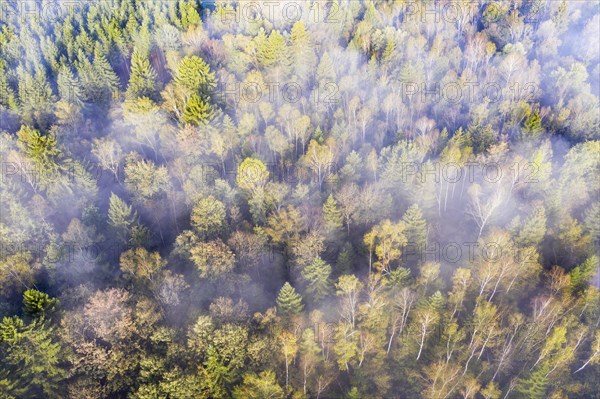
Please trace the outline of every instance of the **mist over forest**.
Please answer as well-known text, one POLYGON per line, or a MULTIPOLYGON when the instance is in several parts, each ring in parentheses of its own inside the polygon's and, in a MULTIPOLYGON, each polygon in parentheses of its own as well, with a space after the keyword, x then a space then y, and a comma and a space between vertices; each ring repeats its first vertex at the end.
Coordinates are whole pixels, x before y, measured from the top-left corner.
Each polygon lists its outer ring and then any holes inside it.
POLYGON ((217 0, 0 0, 0 399, 417 399, 600 399, 600 1, 534 0, 287 0, 283 1, 217 0))

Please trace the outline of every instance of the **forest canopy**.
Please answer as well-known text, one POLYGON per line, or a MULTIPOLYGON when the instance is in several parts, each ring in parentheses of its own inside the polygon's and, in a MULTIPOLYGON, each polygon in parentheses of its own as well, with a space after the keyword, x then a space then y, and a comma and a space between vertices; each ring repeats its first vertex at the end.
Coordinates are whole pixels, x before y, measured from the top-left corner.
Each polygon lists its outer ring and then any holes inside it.
POLYGON ((538 0, 287 0, 283 1, 215 0, 92 0, 88 1, 0 0, 0 398, 139 399, 309 399, 469 398, 577 399, 600 398, 600 4, 596 1, 538 0))

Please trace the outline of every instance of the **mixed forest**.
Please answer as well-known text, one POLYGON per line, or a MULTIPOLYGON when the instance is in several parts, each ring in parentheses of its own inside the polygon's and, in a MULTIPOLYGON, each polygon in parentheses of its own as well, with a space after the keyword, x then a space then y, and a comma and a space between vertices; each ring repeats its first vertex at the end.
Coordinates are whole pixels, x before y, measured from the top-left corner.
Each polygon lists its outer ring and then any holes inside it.
POLYGON ((600 3, 593 1, 537 0, 377 0, 213 1, 179 0, 0 1, 0 399, 221 399, 418 399, 583 399, 600 398, 600 3))

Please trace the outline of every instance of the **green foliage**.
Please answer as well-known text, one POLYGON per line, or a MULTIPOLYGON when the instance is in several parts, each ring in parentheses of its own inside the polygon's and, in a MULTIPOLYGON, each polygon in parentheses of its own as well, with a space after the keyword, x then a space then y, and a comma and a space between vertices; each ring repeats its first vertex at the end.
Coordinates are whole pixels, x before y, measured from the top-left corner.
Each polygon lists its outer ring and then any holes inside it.
POLYGON ((118 91, 120 84, 119 78, 114 71, 103 52, 96 46, 94 53, 93 69, 99 86, 100 96, 105 101, 113 98, 118 91))
POLYGON ((571 292, 578 293, 585 289, 590 283, 591 279, 598 270, 599 260, 597 256, 591 256, 582 264, 577 266, 569 273, 570 277, 571 292))
POLYGON ((191 221, 192 225, 200 236, 206 236, 210 237, 215 235, 224 229, 226 223, 225 218, 226 214, 224 204, 220 201, 216 200, 213 196, 208 196, 198 201, 192 210, 191 221))
POLYGON ((202 242, 190 250, 191 257, 197 267, 201 277, 214 279, 220 277, 233 270, 235 263, 235 256, 228 246, 218 239, 206 243, 202 242))
POLYGON ((330 291, 331 285, 329 278, 331 271, 331 266, 320 258, 315 258, 313 262, 303 268, 301 273, 303 278, 307 283, 306 291, 307 297, 317 302, 326 296, 327 296, 330 291))
POLYGON ((534 210, 530 216, 525 221, 523 227, 519 233, 519 241, 522 246, 538 246, 542 241, 546 233, 546 215, 544 206, 540 206, 534 210))
MULTIPOLYGON (((117 95, 120 83, 119 79, 100 48, 96 47, 94 51, 93 64, 83 52, 79 52, 75 64, 81 89, 82 100, 88 102, 100 105, 106 105, 117 95)), ((65 87, 63 86, 63 90, 68 98, 73 98, 73 94, 77 92, 77 89, 70 86, 65 87)), ((67 74, 64 80, 65 84, 73 83, 67 74)))
POLYGON ((349 242, 346 242, 342 248, 338 256, 336 263, 336 268, 338 272, 345 273, 349 272, 352 268, 355 255, 352 246, 349 242))
POLYGON ((331 193, 327 198, 323 205, 323 213, 324 219, 329 229, 334 230, 340 229, 343 225, 342 215, 340 210, 338 209, 337 202, 331 193))
POLYGON ((207 359, 200 370, 203 391, 205 396, 218 399, 227 397, 227 392, 226 385, 233 381, 234 376, 230 367, 214 348, 210 347, 208 350, 207 359))
POLYGON ((0 320, 0 348, 0 398, 37 398, 385 398, 399 396, 411 398, 595 398, 600 352, 598 270, 600 167, 597 26, 597 6, 590 2, 486 1, 466 13, 445 9, 453 23, 439 23, 431 12, 409 18, 411 2, 386 0, 298 2, 300 8, 261 4, 260 10, 242 2, 113 0, 33 11, 24 19, 17 0, 3 5, 0 26, 0 158, 2 162, 0 229, 0 320), (38 290, 61 294, 59 301, 38 290))
POLYGON ((472 140, 473 144, 473 148, 476 153, 482 153, 486 151, 489 147, 497 142, 497 134, 491 125, 487 124, 488 125, 474 125, 470 126, 468 130, 468 134, 472 140))
POLYGON ((32 74, 20 69, 19 71, 18 98, 19 109, 22 116, 22 120, 24 124, 34 126, 43 129, 47 127, 51 119, 52 105, 54 98, 50 84, 44 71, 40 68, 32 74))
POLYGON ((239 188, 250 193, 255 193, 264 187, 269 177, 269 172, 265 164, 260 159, 246 158, 238 167, 236 177, 236 182, 239 188))
POLYGON ((541 118, 539 114, 539 110, 537 110, 532 114, 525 120, 523 129, 523 133, 525 137, 537 138, 543 130, 541 123, 541 118))
POLYGON ((37 317, 40 317, 47 313, 54 311, 60 302, 55 298, 51 298, 46 294, 42 292, 38 291, 34 289, 30 289, 24 292, 23 297, 24 312, 29 315, 37 317))
POLYGON ((260 374, 249 373, 244 375, 243 383, 235 388, 233 392, 233 398, 238 399, 261 399, 265 398, 282 399, 285 397, 283 389, 277 384, 275 374, 270 370, 261 372, 260 374))
POLYGON ((127 241, 130 229, 132 228, 137 218, 137 213, 132 209, 131 205, 128 205, 114 193, 111 193, 108 212, 108 222, 115 230, 116 236, 122 241, 127 241))
POLYGON ((411 273, 407 268, 399 267, 391 272, 389 276, 389 281, 390 287, 394 289, 398 289, 406 286, 409 281, 411 273))
POLYGON ((283 316, 295 316, 300 314, 303 309, 302 298, 290 284, 287 281, 282 287, 279 292, 276 301, 279 309, 283 316))
POLYGON ((197 0, 183 0, 178 2, 179 6, 180 22, 182 28, 186 30, 199 24, 200 24, 201 20, 197 3, 197 0))
POLYGON ((57 162, 61 154, 56 138, 51 135, 44 135, 37 130, 24 125, 21 128, 17 134, 19 141, 27 155, 37 164, 40 169, 39 173, 46 170, 56 173, 58 166, 57 162))
POLYGON ((126 95, 128 99, 133 99, 145 97, 155 100, 158 98, 158 81, 156 73, 151 65, 147 55, 136 49, 133 53, 131 60, 131 71, 126 95))
POLYGON ((407 210, 403 216, 402 219, 405 225, 405 233, 408 243, 415 245, 420 251, 424 249, 427 243, 427 223, 423 215, 421 210, 417 204, 412 204, 407 210))
POLYGON ((66 66, 62 66, 59 72, 57 79, 58 90, 61 100, 74 104, 78 106, 83 106, 83 93, 80 84, 79 79, 75 76, 70 68, 66 66))
POLYGON ((0 62, 0 106, 15 110, 17 109, 17 103, 15 94, 14 90, 10 86, 6 74, 4 66, 0 62))
POLYGON ((61 344, 54 338, 54 330, 43 318, 37 319, 26 325, 17 316, 9 318, 5 317, 0 325, 0 350, 3 360, 0 366, 0 380, 7 391, 6 394, 16 397, 35 397, 58 398, 63 397, 61 383, 67 376, 66 370, 62 367, 63 351, 61 344))
POLYGON ((260 64, 264 67, 268 67, 276 65, 283 66, 290 66, 289 54, 289 50, 281 33, 277 30, 273 30, 267 38, 259 36, 257 40, 257 58, 260 64))
POLYGON ((214 111, 212 107, 208 102, 204 100, 199 96, 194 94, 189 99, 186 103, 184 111, 182 117, 182 121, 185 123, 197 126, 208 123, 212 119, 214 115, 214 111))
POLYGON ((548 388, 549 382, 547 375, 548 371, 548 366, 542 365, 535 368, 526 379, 520 380, 517 389, 523 398, 532 399, 543 399, 547 397, 546 392, 548 388))
POLYGON ((177 72, 174 78, 174 83, 181 86, 205 99, 209 98, 216 84, 214 73, 210 71, 210 67, 200 58, 196 56, 187 56, 182 59, 177 70, 177 72))

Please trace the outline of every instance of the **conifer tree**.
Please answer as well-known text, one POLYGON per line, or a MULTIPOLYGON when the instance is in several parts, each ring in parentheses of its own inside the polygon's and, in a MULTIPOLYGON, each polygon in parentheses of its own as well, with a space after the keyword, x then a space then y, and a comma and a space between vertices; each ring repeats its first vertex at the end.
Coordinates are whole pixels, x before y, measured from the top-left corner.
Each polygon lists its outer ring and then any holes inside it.
POLYGON ((120 79, 114 71, 100 47, 96 46, 94 54, 93 68, 101 88, 101 94, 102 100, 107 101, 111 99, 118 90, 120 85, 120 79))
POLYGON ((547 377, 548 367, 545 363, 535 368, 530 374, 528 378, 520 381, 517 389, 523 398, 532 399, 546 399, 546 393, 549 382, 547 377))
POLYGON ((405 234, 409 245, 415 245, 418 251, 424 250, 425 248, 427 237, 427 223, 423 216, 422 212, 417 204, 413 204, 406 211, 402 218, 405 224, 405 234))
POLYGON ((183 29, 186 30, 193 26, 198 25, 201 20, 198 10, 198 6, 195 0, 183 0, 179 2, 179 12, 181 17, 180 22, 183 29))
POLYGON ((212 89, 216 86, 215 76, 206 62, 197 56, 188 56, 183 58, 178 68, 174 81, 177 85, 181 85, 193 93, 199 95, 206 100, 210 97, 212 89))
POLYGON ((274 373, 270 370, 263 371, 258 375, 254 373, 246 373, 243 378, 243 383, 235 388, 232 394, 234 399, 262 399, 266 398, 275 399, 283 399, 285 396, 283 389, 278 385, 274 373))
POLYGON ((394 56, 396 48, 396 42, 392 39, 390 39, 386 41, 386 45, 382 54, 382 63, 390 63, 392 60, 394 56))
POLYGON ((83 105, 83 95, 79 80, 73 73, 69 67, 63 65, 60 69, 58 74, 57 81, 58 90, 60 99, 69 103, 74 104, 80 107, 83 105))
POLYGON ((24 151, 37 165, 46 170, 56 171, 59 168, 58 161, 62 153, 58 147, 58 144, 55 137, 51 134, 45 135, 41 134, 39 130, 23 125, 17 134, 18 140, 24 151))
POLYGON ((130 230, 134 224, 137 217, 137 212, 133 211, 131 206, 127 204, 116 195, 111 193, 108 213, 109 223, 115 230, 118 238, 123 241, 127 241, 130 230))
POLYGON ((344 273, 350 271, 353 265, 354 253, 351 242, 346 242, 342 248, 338 256, 336 263, 336 271, 344 273))
POLYGON ((17 109, 17 103, 14 91, 9 85, 8 80, 5 69, 1 60, 0 61, 0 106, 15 110, 17 109))
POLYGON ((58 300, 54 298, 50 298, 48 294, 38 291, 34 289, 30 289, 25 292, 23 296, 24 312, 32 316, 40 316, 46 313, 46 312, 55 310, 58 304, 58 300))
POLYGON ((156 73, 151 65, 147 56, 138 50, 136 49, 133 53, 131 61, 131 72, 126 97, 131 100, 142 97, 146 97, 155 100, 157 99, 158 85, 158 79, 156 73))
POLYGON ((310 35, 305 26, 304 21, 300 20, 293 24, 290 35, 291 42, 290 51, 292 58, 292 64, 296 75, 302 79, 308 77, 309 73, 316 63, 316 57, 314 52, 310 35))
POLYGON ((598 270, 598 266, 600 265, 598 256, 594 255, 585 260, 582 264, 577 266, 571 270, 569 274, 570 278, 570 287, 572 293, 577 293, 583 291, 588 285, 590 280, 598 270))
POLYGON ((258 42, 257 53, 258 60, 262 66, 267 67, 278 65, 281 66, 289 66, 290 64, 289 50, 281 33, 277 30, 273 30, 267 40, 263 39, 258 42))
POLYGON ((301 273, 303 278, 307 283, 306 292, 308 296, 316 301, 318 301, 325 297, 330 291, 331 285, 329 279, 331 272, 331 266, 329 265, 318 256, 315 260, 304 268, 301 273))
POLYGON ((3 360, 0 364, 0 381, 3 392, 7 396, 11 395, 16 398, 45 398, 56 399, 64 397, 61 393, 60 383, 67 377, 67 371, 59 365, 63 358, 61 345, 54 338, 55 332, 42 318, 38 319, 27 325, 17 316, 4 318, 0 325, 0 356, 3 360))
POLYGON ((544 206, 540 206, 535 208, 531 215, 526 220, 522 229, 519 233, 519 243, 523 246, 536 246, 541 243, 546 233, 546 215, 544 206))
POLYGON ((323 216, 326 224, 329 229, 334 230, 340 229, 343 225, 343 221, 341 212, 337 206, 337 202, 331 194, 330 194, 323 205, 323 216))
POLYGON ((331 58, 326 51, 321 58, 317 68, 316 75, 317 82, 322 86, 328 83, 332 83, 336 82, 336 75, 331 58))
POLYGON ((300 314, 302 311, 304 306, 302 303, 302 298, 290 284, 287 281, 280 290, 276 300, 279 309, 284 316, 294 316, 300 314))
POLYGON ((101 101, 102 95, 101 91, 102 83, 99 78, 98 75, 88 57, 81 51, 79 51, 74 63, 79 81, 82 89, 83 101, 88 102, 97 103, 101 101))
POLYGON ((18 72, 19 78, 18 90, 19 106, 23 122, 30 125, 45 128, 51 120, 52 104, 55 98, 52 93, 52 89, 47 79, 46 74, 42 69, 38 69, 33 75, 20 68, 18 72))
POLYGON ((208 122, 212 119, 214 115, 214 111, 211 105, 207 102, 197 95, 192 95, 187 102, 182 116, 182 121, 185 123, 198 126, 204 124, 208 122))
POLYGON ((541 118, 539 114, 539 110, 537 110, 528 117, 524 124, 523 132, 526 137, 538 138, 536 137, 541 133, 543 129, 541 123, 541 118))

